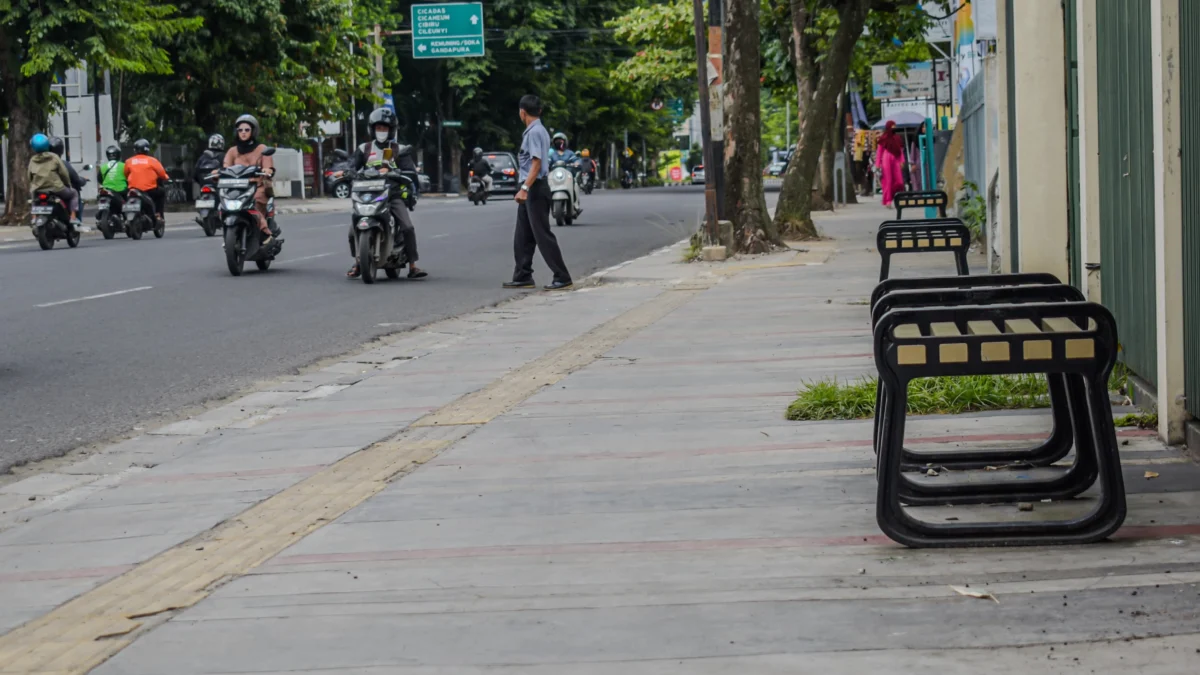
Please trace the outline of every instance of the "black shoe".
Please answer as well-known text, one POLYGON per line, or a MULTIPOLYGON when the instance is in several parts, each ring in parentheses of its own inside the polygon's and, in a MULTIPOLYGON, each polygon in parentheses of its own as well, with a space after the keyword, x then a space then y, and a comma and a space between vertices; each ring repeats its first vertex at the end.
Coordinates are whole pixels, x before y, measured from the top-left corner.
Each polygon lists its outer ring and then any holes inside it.
POLYGON ((556 281, 542 288, 545 290, 552 291, 568 290, 573 287, 573 281, 556 281))
POLYGON ((507 289, 528 289, 535 288, 537 284, 532 280, 528 280, 526 281, 512 281, 503 283, 503 287, 507 289))

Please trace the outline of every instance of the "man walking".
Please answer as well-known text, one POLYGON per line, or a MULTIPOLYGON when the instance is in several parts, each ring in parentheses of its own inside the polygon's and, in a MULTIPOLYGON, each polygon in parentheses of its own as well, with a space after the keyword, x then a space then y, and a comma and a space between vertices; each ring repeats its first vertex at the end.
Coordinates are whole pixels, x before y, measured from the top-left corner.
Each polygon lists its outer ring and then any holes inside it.
POLYGON ((549 170, 548 161, 551 139, 539 118, 541 114, 541 101, 536 95, 526 95, 520 101, 519 115, 526 128, 519 154, 519 188, 514 200, 519 204, 514 239, 515 268, 512 281, 503 284, 506 289, 527 289, 535 287, 533 276, 533 256, 536 249, 540 249, 543 258, 553 275, 552 283, 544 287, 546 291, 570 289, 573 283, 555 236, 550 227, 551 195, 547 180, 549 170))

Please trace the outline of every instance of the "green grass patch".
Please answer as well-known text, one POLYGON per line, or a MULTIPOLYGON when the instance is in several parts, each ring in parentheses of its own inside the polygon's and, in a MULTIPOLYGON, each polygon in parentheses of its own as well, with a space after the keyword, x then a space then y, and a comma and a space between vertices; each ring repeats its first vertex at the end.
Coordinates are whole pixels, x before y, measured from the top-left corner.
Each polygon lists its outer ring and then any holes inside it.
MULTIPOLYGON (((922 378, 909 383, 907 411, 910 415, 955 414, 993 410, 1041 408, 1049 407, 1049 395, 1046 377, 1040 374, 1023 374, 922 378)), ((797 421, 844 420, 874 417, 877 382, 876 377, 864 377, 856 380, 842 382, 835 378, 806 382, 788 408, 786 419, 797 421)), ((1126 390, 1129 371, 1119 362, 1109 378, 1109 391, 1122 393, 1126 390)), ((1125 426, 1157 427, 1157 417, 1153 415, 1128 415, 1121 419, 1130 421, 1125 426)))
POLYGON ((1140 429, 1158 429, 1158 419, 1157 414, 1149 413, 1132 413, 1119 417, 1114 420, 1114 425, 1119 428, 1122 427, 1136 427, 1140 429))
MULTIPOLYGON (((1025 375, 938 377, 915 380, 909 383, 907 410, 910 415, 953 414, 993 410, 1049 407, 1048 383, 1043 375, 1025 375)), ((806 383, 798 397, 788 408, 787 419, 799 421, 863 419, 874 416, 877 378, 865 377, 848 383, 830 379, 806 383)))

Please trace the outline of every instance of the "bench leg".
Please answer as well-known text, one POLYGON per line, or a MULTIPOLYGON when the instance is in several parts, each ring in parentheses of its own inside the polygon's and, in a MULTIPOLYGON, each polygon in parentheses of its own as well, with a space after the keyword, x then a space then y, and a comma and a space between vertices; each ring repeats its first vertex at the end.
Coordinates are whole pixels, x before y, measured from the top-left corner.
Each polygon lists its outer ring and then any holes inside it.
POLYGON ((967 253, 966 251, 957 251, 955 254, 956 267, 958 276, 969 276, 967 253))
POLYGON ((890 254, 880 250, 881 260, 880 276, 879 281, 887 280, 890 269, 890 254))

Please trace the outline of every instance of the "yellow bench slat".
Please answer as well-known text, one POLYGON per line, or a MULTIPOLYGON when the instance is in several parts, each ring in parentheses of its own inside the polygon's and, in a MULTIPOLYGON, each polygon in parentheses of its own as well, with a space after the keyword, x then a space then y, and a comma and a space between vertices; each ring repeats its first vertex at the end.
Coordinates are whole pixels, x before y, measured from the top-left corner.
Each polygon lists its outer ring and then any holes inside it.
POLYGON ((894 328, 894 338, 918 338, 922 337, 918 324, 905 324, 903 325, 899 325, 894 328))
POLYGON ((1005 320, 1005 332, 1015 334, 1039 334, 1042 332, 1035 323, 1028 319, 1013 319, 1009 320, 1005 320))
POLYGON ((1000 335, 1002 331, 991 321, 978 320, 980 321, 968 321, 968 333, 971 335, 1000 335))

